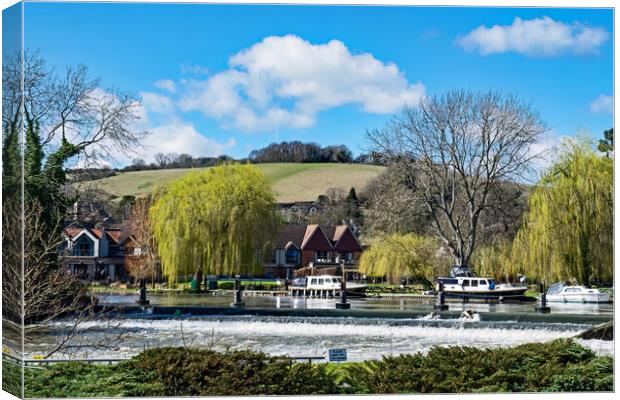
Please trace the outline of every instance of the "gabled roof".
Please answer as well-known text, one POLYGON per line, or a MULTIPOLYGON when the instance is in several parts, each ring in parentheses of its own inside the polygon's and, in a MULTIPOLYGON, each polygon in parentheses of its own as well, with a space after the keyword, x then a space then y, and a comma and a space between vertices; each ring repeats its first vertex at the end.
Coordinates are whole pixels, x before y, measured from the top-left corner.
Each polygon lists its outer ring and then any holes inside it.
POLYGON ((280 231, 276 243, 276 248, 280 249, 284 249, 293 245, 302 250, 312 250, 323 251, 336 250, 346 252, 362 251, 362 248, 355 236, 346 225, 332 226, 320 226, 316 224, 311 224, 307 225, 284 225, 280 231))
POLYGON ((332 244, 319 225, 315 224, 307 225, 307 226, 303 241, 301 246, 301 250, 307 250, 328 251, 332 249, 332 244))
POLYGON ((306 230, 306 225, 284 225, 281 229, 278 236, 276 240, 276 248, 281 249, 285 248, 289 242, 292 242, 297 248, 301 248, 304 237, 306 230))
MULTIPOLYGON (((131 235, 132 231, 130 227, 123 229, 105 229, 106 238, 111 241, 117 245, 122 245, 131 235)), ((97 239, 101 239, 103 235, 104 230, 100 228, 86 228, 68 227, 70 228, 65 228, 64 232, 69 238, 73 239, 80 235, 81 233, 85 231, 92 237, 97 239)))

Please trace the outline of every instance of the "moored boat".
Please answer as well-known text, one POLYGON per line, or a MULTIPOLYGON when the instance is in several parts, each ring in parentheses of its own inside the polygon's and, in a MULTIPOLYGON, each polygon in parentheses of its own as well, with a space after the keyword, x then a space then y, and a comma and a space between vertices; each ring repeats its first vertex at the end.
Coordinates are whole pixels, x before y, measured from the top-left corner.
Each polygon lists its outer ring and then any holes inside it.
MULTIPOLYGON (((332 275, 316 275, 297 278, 293 280, 292 284, 289 288, 289 292, 295 296, 304 296, 327 297, 336 296, 340 294, 341 286, 342 282, 340 277, 332 275)), ((348 295, 363 295, 368 284, 364 283, 346 281, 346 291, 348 295)))
MULTIPOLYGON (((523 285, 518 286, 505 283, 498 283, 492 278, 477 276, 469 267, 453 267, 450 273, 450 277, 438 277, 437 282, 443 285, 443 291, 446 297, 451 298, 489 300, 523 300, 527 287, 523 285)), ((439 284, 437 289, 439 290, 439 284)))
POLYGON ((550 286, 546 294, 546 302, 579 303, 610 303, 610 297, 608 293, 604 293, 595 288, 588 288, 584 286, 568 286, 562 281, 550 286))

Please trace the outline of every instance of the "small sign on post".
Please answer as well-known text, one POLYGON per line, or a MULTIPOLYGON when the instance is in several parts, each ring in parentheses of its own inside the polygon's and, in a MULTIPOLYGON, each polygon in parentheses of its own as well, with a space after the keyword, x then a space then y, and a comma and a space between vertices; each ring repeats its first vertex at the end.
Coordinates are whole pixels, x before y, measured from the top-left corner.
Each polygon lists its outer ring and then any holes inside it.
POLYGON ((329 349, 328 354, 328 358, 330 362, 343 362, 347 361, 347 350, 345 349, 329 349))

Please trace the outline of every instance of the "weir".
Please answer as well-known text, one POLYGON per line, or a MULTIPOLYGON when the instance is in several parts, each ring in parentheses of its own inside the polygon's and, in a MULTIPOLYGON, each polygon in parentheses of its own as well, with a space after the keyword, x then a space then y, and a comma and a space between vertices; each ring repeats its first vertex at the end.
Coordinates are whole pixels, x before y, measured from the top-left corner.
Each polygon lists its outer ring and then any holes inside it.
MULTIPOLYGON (((431 311, 388 310, 354 309, 345 310, 337 309, 289 309, 267 308, 243 308, 217 307, 183 306, 153 306, 149 308, 149 312, 155 315, 176 315, 185 314, 195 316, 238 316, 242 315, 249 316, 317 317, 370 318, 414 319, 423 317, 431 311)), ((480 320, 485 321, 543 322, 550 323, 600 324, 614 320, 612 315, 598 314, 547 314, 504 312, 479 312, 480 320)), ((144 307, 128 305, 113 306, 98 306, 97 311, 104 313, 111 312, 125 314, 144 313, 144 307)), ((463 311, 437 311, 438 316, 442 319, 458 319, 463 311)))

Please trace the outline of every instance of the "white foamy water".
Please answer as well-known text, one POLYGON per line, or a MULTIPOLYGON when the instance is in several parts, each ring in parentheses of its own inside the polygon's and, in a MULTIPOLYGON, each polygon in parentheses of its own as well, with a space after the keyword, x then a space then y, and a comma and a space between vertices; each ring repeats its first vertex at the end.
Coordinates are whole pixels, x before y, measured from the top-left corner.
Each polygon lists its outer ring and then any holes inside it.
MULTIPOLYGON (((434 346, 472 346, 481 348, 514 346, 525 343, 550 341, 557 338, 570 337, 585 330, 589 326, 568 324, 541 324, 505 322, 404 320, 370 320, 346 318, 209 317, 164 319, 130 319, 122 321, 122 325, 111 330, 98 321, 81 326, 85 331, 75 343, 82 344, 99 340, 108 335, 122 333, 125 337, 117 349, 80 349, 81 355, 91 357, 130 357, 149 347, 174 346, 189 346, 212 347, 219 350, 230 349, 250 349, 278 355, 301 356, 324 356, 330 348, 347 348, 349 360, 376 359, 386 355, 396 355, 406 353, 426 352, 434 346)), ((40 354, 56 340, 56 336, 51 333, 38 339, 36 344, 28 348, 29 356, 40 354)), ((601 354, 613 354, 613 342, 591 341, 580 341, 601 354)), ((70 326, 68 322, 57 322, 54 327, 58 333, 70 326)))

